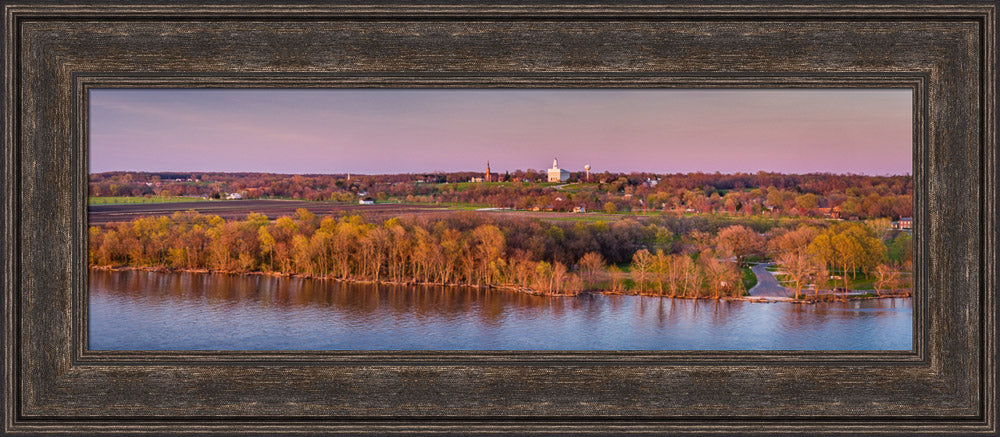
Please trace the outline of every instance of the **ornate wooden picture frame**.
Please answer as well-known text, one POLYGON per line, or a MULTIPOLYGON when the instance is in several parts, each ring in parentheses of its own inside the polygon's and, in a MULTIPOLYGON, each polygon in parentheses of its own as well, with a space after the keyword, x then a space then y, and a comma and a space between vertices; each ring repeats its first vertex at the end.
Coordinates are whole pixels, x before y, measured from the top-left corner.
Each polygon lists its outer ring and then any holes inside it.
POLYGON ((275 434, 282 433, 568 434, 599 433, 746 434, 811 433, 996 435, 997 431, 997 237, 998 199, 996 123, 997 2, 851 2, 657 3, 354 3, 281 5, 255 2, 153 2, 136 3, 4 2, 3 30, 2 270, 3 434, 58 433, 88 435, 130 432, 275 434), (92 351, 87 348, 87 90, 96 87, 500 87, 910 88, 914 96, 915 257, 914 348, 903 352, 163 352, 92 351))

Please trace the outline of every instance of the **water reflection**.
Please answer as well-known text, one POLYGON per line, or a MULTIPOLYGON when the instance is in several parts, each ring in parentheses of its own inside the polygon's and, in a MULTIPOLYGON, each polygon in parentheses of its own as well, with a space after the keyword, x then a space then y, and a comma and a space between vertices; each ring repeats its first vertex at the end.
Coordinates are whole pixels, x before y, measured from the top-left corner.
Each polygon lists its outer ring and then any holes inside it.
POLYGON ((425 349, 456 350, 707 350, 908 350, 912 348, 912 308, 910 299, 892 299, 804 305, 782 303, 766 304, 707 300, 699 301, 629 296, 542 297, 504 291, 440 286, 402 286, 344 283, 328 280, 211 274, 90 271, 90 345, 91 349, 138 350, 193 349, 402 350, 425 349))

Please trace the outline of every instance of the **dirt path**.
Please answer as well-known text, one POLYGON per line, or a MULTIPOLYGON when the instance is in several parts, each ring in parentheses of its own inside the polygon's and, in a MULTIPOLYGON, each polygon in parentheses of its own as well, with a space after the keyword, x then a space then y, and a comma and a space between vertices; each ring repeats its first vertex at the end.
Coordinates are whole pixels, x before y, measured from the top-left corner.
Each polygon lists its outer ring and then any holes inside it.
POLYGON ((749 290, 750 296, 771 297, 794 297, 794 292, 780 285, 774 275, 765 268, 774 265, 774 263, 763 263, 752 266, 751 270, 757 278, 757 284, 749 290))

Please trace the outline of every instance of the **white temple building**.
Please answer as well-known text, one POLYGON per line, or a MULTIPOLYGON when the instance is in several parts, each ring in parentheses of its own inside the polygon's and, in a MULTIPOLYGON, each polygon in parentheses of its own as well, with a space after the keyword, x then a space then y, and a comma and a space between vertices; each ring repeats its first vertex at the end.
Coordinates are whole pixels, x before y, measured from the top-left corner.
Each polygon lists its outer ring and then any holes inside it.
POLYGON ((570 176, 570 172, 564 169, 559 168, 558 165, 557 159, 554 158, 553 163, 553 167, 547 170, 548 182, 564 182, 568 180, 570 176))

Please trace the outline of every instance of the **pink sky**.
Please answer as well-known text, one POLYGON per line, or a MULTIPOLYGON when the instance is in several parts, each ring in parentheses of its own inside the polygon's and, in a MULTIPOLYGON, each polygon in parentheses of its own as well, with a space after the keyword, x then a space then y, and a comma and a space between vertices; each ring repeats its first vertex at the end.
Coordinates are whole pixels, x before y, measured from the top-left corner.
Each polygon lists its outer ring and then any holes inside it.
POLYGON ((262 90, 91 90, 90 172, 119 171, 242 171, 288 173, 412 173, 481 170, 488 159, 494 171, 547 168, 557 156, 562 167, 575 171, 590 163, 592 171, 705 172, 744 172, 904 174, 912 173, 912 99, 910 90, 454 90, 376 90, 372 89, 262 90))

